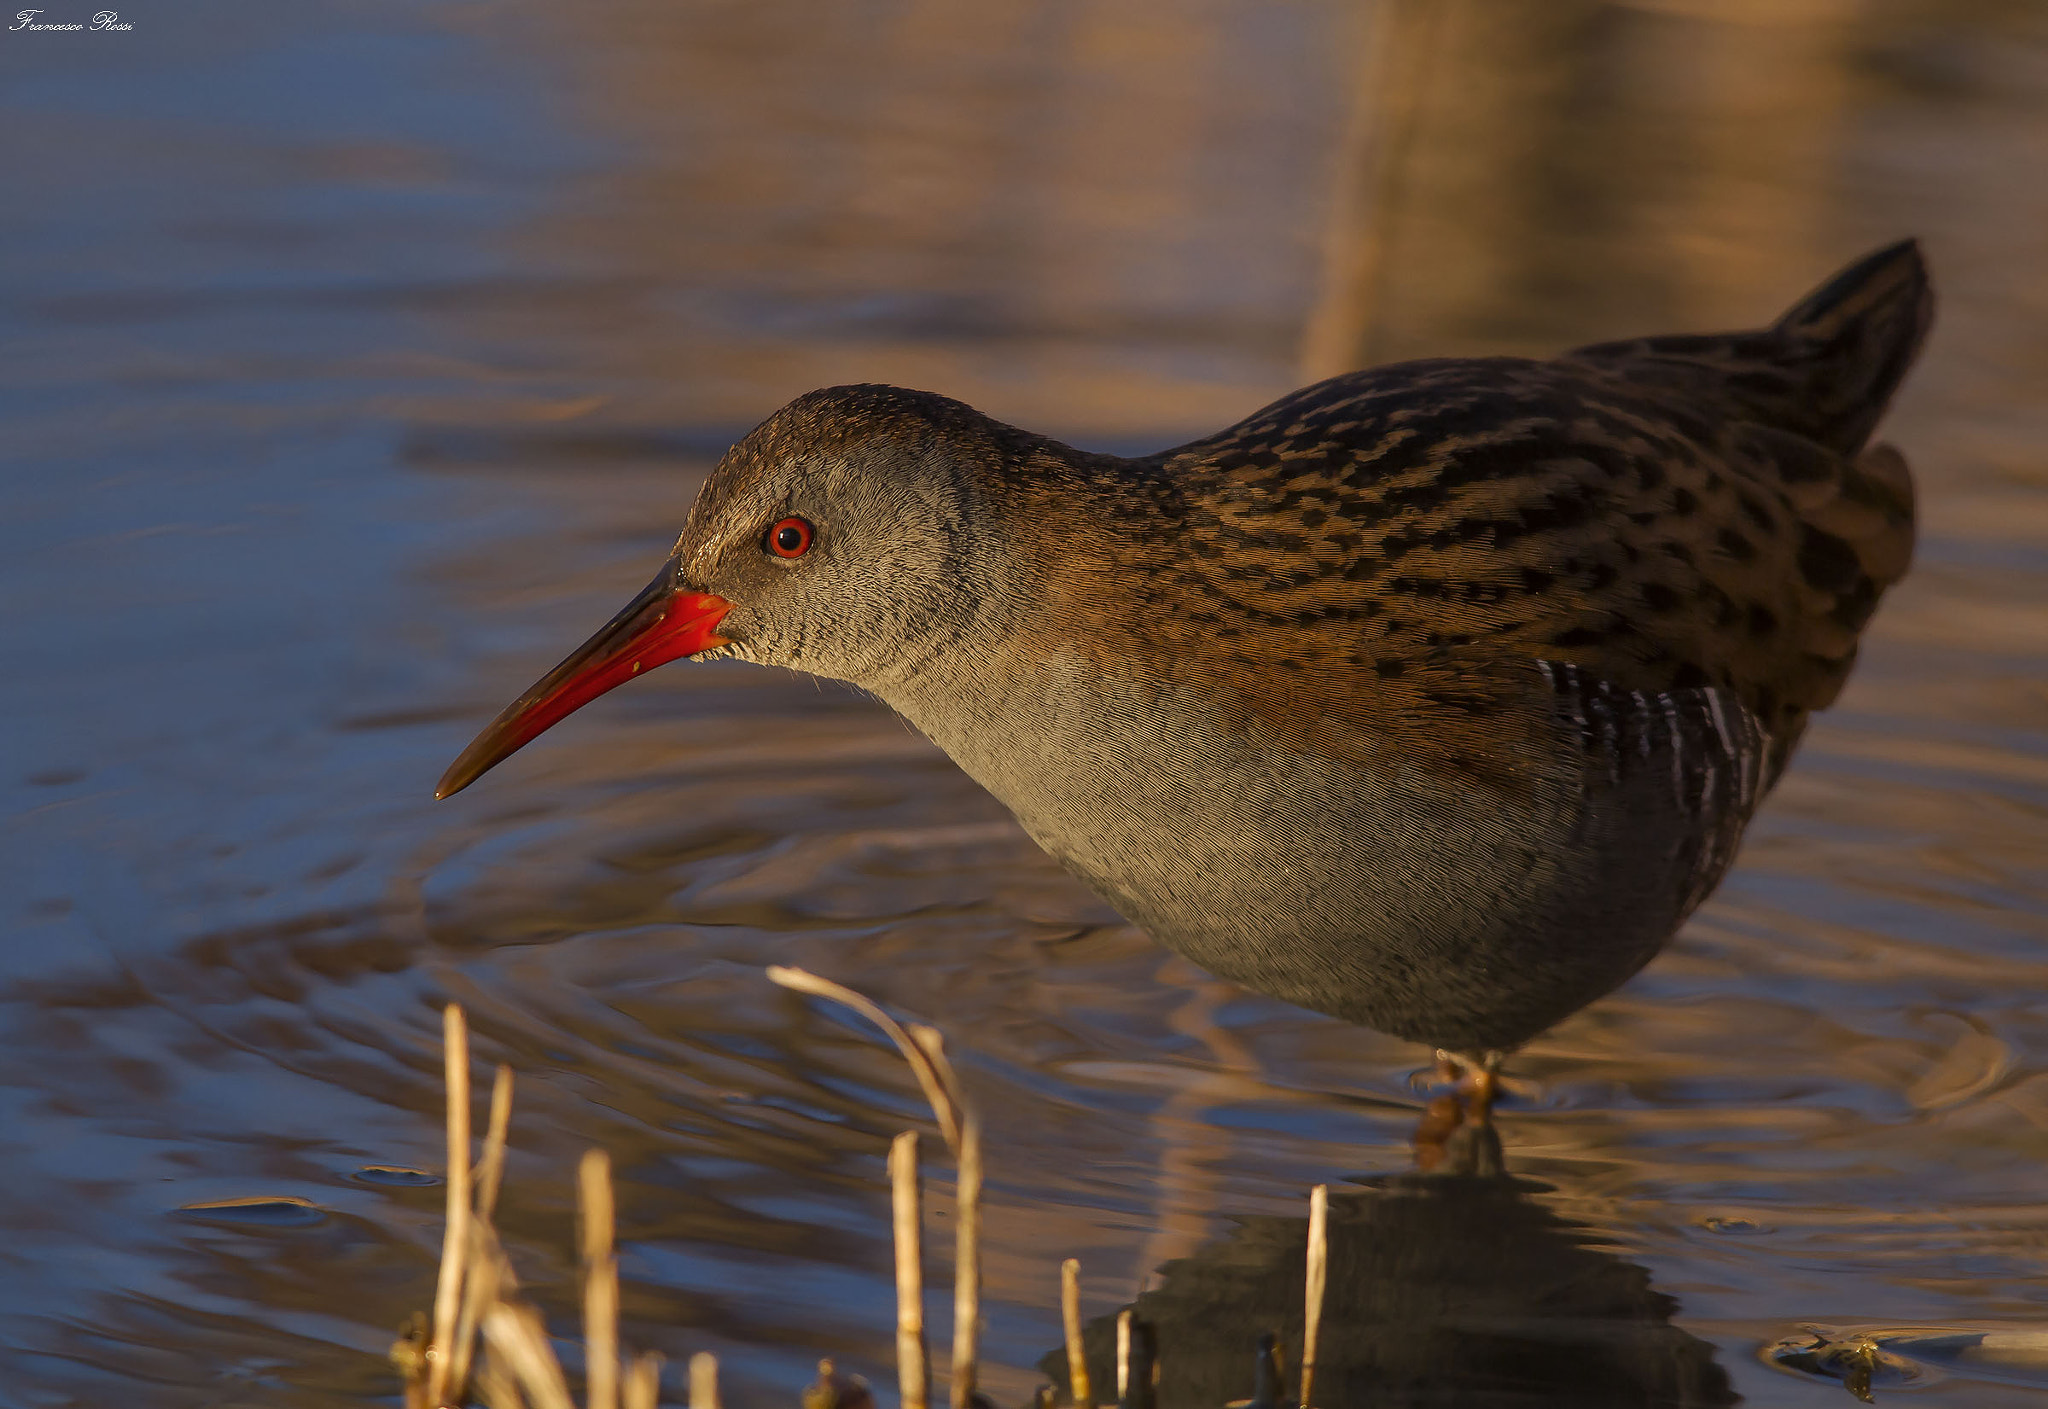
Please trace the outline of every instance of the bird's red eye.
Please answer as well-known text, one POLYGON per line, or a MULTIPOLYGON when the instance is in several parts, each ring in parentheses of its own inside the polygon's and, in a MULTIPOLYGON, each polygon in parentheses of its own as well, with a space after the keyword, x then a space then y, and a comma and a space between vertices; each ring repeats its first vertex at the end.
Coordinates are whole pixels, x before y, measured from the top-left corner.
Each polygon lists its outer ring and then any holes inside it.
POLYGON ((813 539, 813 527, 806 519, 792 516, 780 520, 771 527, 767 536, 767 545, 772 552, 783 558, 796 558, 808 551, 813 539))

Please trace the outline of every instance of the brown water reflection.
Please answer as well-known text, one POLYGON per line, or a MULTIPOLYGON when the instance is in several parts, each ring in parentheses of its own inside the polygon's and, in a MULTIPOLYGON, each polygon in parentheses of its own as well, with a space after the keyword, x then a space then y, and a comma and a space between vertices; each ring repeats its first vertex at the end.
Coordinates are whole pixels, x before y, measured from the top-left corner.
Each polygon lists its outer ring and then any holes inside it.
MULTIPOLYGON (((1587 1231, 1558 1218, 1538 1201, 1548 1186, 1501 1176, 1498 1140, 1462 1140, 1455 1171, 1377 1177, 1331 1193, 1326 1231, 1328 1268, 1315 1380, 1317 1402, 1357 1405, 1455 1404, 1475 1409, 1558 1402, 1593 1408, 1655 1404, 1701 1409, 1738 1403, 1711 1346, 1671 1323, 1675 1302, 1652 1288, 1645 1270, 1599 1247, 1587 1231)), ((1161 1409, 1205 1409, 1254 1396, 1258 1377, 1246 1344, 1268 1329, 1278 1337, 1283 1357, 1304 1343, 1302 1275, 1308 1238, 1305 1218, 1260 1216, 1236 1220, 1228 1233, 1165 1267, 1132 1307, 1162 1348, 1156 1389, 1161 1409)), ((1091 1383, 1116 1384, 1117 1318, 1104 1316, 1084 1329, 1091 1383)), ((1069 1377, 1064 1351, 1045 1357, 1040 1368, 1066 1392, 1069 1377)), ((1289 1374, 1279 1361, 1268 1373, 1289 1374)))
MULTIPOLYGON (((1415 1050, 1221 988, 1120 925, 1030 847, 996 806, 878 706, 828 686, 738 666, 677 667, 597 705, 451 805, 427 802, 437 772, 476 725, 644 579, 723 441, 801 389, 862 378, 929 387, 1091 446, 1149 448, 1222 424, 1293 383, 1312 327, 1388 354, 1517 349, 1760 318, 1850 254, 1908 231, 1926 237, 1945 299, 1941 326, 1892 426, 1922 480, 1925 544, 1840 707, 1820 721, 1723 892, 1644 978, 1546 1038, 1520 1064, 1539 1092, 1504 1118, 1527 1217, 1673 1312, 1671 1345, 1707 1344, 1748 1403, 1795 1405, 1840 1392, 1763 1367, 1755 1353, 1799 1324, 1993 1325, 2037 1318, 2047 1251, 2038 1176, 2048 1144, 2048 434, 2048 22, 2022 0, 1451 4, 1394 73, 1421 72, 1404 141, 1380 144, 1389 99, 1355 100, 1374 16, 1347 4, 592 4, 483 0, 457 7, 200 0, 125 37, 1 34, 0 448, 9 937, 1 951, 0 1403, 335 1405, 390 1396, 381 1350, 429 1292, 439 1192, 355 1176, 367 1166, 438 1167, 436 1005, 454 995, 523 1081, 504 1225, 522 1272, 561 1309, 573 1158, 601 1142, 620 1168, 629 1341, 723 1353, 738 1397, 788 1397, 825 1352, 881 1381, 888 1351, 882 1150, 917 1102, 871 1035, 771 989, 758 967, 798 962, 946 1026, 991 1115, 990 1338, 1002 1398, 1021 1399, 1051 1343, 1057 1258, 1083 1258, 1095 1315, 1122 1303, 1169 1257, 1230 1257, 1233 1218, 1294 1218, 1310 1182, 1402 1169, 1415 1050), (178 1213, 194 1204, 303 1198, 318 1218, 178 1213)), ((2031 1402, 2039 1389, 1949 1379, 1919 1392, 1972 1407, 2031 1402)))

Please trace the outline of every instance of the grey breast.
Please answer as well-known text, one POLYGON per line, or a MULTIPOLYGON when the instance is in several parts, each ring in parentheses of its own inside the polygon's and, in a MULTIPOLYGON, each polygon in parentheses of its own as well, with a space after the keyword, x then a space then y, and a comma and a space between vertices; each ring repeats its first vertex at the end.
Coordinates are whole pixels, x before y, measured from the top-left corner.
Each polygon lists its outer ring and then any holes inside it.
POLYGON ((934 700, 910 689, 889 700, 1007 806, 1037 842, 1149 934, 1221 976, 1291 1003, 1461 1052, 1514 1047, 1622 982, 1649 960, 1727 868, 1760 789, 1767 739, 1753 717, 1721 689, 1686 689, 1657 694, 1617 689, 1570 665, 1534 665, 1555 696, 1554 765, 1516 799, 1419 765, 1361 766, 1289 748, 1251 724, 1219 719, 1211 701, 1145 682, 1105 678, 1077 660, 1053 658, 1017 675, 992 670, 934 700))

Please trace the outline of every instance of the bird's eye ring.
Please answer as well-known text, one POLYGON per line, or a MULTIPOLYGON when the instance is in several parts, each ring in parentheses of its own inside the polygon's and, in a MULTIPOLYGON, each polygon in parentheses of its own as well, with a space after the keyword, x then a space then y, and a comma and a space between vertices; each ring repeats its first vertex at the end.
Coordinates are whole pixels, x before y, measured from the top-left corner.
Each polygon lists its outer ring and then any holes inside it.
POLYGON ((771 526, 766 537, 766 547, 777 556, 792 559, 806 554, 812 544, 814 533, 813 526, 804 518, 793 516, 783 518, 771 526))

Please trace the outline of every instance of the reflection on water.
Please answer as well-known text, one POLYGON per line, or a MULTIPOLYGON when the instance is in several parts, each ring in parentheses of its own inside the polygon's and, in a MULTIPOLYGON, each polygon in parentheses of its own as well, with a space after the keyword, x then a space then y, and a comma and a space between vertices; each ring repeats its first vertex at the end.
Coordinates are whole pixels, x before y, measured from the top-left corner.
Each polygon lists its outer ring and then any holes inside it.
MULTIPOLYGON (((1562 1220, 1535 1200, 1544 1185, 1468 1171, 1457 1175, 1395 1175, 1331 1193, 1327 1220, 1328 1278, 1323 1299, 1315 1384, 1317 1402, 1348 1405, 1456 1405, 1474 1409, 1556 1403, 1595 1409, 1708 1409, 1738 1402, 1709 1345, 1670 1323, 1677 1303, 1651 1287, 1646 1270, 1598 1246, 1587 1230, 1562 1220)), ((1302 1346, 1306 1218, 1259 1216, 1237 1220, 1228 1234, 1189 1257, 1166 1265, 1132 1308, 1156 1333, 1159 1409, 1210 1409, 1254 1394, 1254 1343, 1271 1331, 1285 1352, 1302 1346)), ((1115 1385, 1116 1317, 1094 1321, 1083 1333, 1092 1385, 1115 1385)), ((1063 1350, 1042 1360, 1041 1367, 1066 1390, 1063 1350)), ((1288 1368, 1287 1387, 1298 1387, 1299 1367, 1288 1368)))
MULTIPOLYGON (((0 391, 8 940, 0 949, 0 1402, 328 1406, 389 1396, 383 1347, 428 1293, 439 1230, 437 1004, 464 1001, 484 1059, 512 1061, 523 1083, 502 1227, 523 1276, 565 1310, 570 1170, 590 1143, 618 1167, 629 1342, 723 1355, 737 1402, 792 1396, 822 1353, 885 1384, 890 1325, 882 1151, 919 1105, 869 1036, 773 991, 760 965, 800 963, 946 1028, 990 1115, 989 1378, 1004 1403, 1024 1398, 1055 1329, 1057 1259, 1081 1257, 1097 1315, 1202 1266, 1251 1266, 1314 1181, 1380 1178, 1344 1207, 1390 1246, 1449 1206, 1383 1177, 1406 1166, 1415 1050, 1220 987, 1125 928, 1022 840, 1002 811, 885 711, 844 691, 734 664, 671 669, 599 703, 450 805, 426 800, 438 771, 480 722, 646 577, 725 440, 798 391, 847 379, 924 385, 1089 446, 1142 450, 1215 428, 1292 385, 1305 350, 1516 351, 1762 317, 1850 254, 1909 231, 1928 240, 1943 318, 1891 429, 1920 472, 1925 533, 1918 567, 1879 614, 1861 670, 1756 825, 1739 870, 1663 961, 1518 1060, 1537 1092, 1502 1115, 1512 1172, 1542 1184, 1482 1205, 1534 1265, 1583 1269, 1611 1359, 1768 1406, 1829 1394, 1761 1358, 1801 1324, 2022 1330, 2039 1315, 2048 1112, 2048 582, 2048 183, 2048 20, 2024 0, 1446 4, 1418 31, 1414 5, 783 3, 488 0, 452 7, 198 0, 123 37, 0 34, 0 391), (1411 79, 1401 140, 1386 142, 1396 95, 1360 73, 1411 79)), ((1467 1302, 1453 1239, 1411 1263, 1358 1258, 1361 1277, 1409 1275, 1414 1308, 1467 1302)), ((2017 1405, 2036 1392, 1957 1354, 1917 1392, 1934 1404, 2017 1405)))

